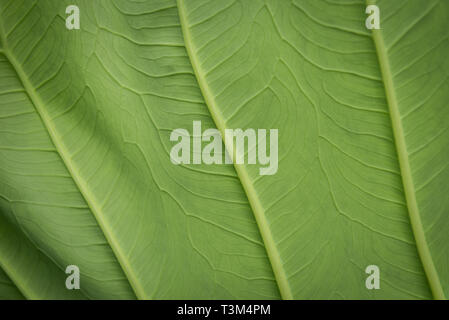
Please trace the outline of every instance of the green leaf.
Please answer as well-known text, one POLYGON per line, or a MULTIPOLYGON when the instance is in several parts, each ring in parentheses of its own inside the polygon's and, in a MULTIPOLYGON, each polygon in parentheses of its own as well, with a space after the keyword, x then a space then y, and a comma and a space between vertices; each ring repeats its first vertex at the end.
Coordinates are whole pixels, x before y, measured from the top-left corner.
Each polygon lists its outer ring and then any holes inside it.
POLYGON ((78 291, 70 291, 66 289, 65 284, 64 273, 60 271, 54 263, 40 251, 37 245, 30 242, 25 235, 18 230, 18 227, 7 221, 4 216, 0 216, 0 266, 2 270, 0 273, 0 288, 1 298, 18 299, 25 297, 29 299, 82 299, 85 297, 78 291), (16 288, 13 287, 9 279, 13 279, 16 288))
POLYGON ((23 295, 20 292, 11 281, 7 275, 0 268, 0 299, 3 300, 20 300, 24 299, 23 295))
POLYGON ((0 268, 0 298, 172 299, 176 298, 295 299, 440 299, 449 297, 449 232, 448 207, 449 112, 445 109, 449 96, 449 30, 449 2, 442 0, 379 1, 345 0, 288 0, 216 1, 211 0, 105 1, 0 1, 0 268), (170 160, 170 132, 178 127, 191 131, 193 121, 200 120, 205 128, 279 129, 279 169, 275 175, 259 176, 259 165, 174 165, 170 160), (65 289, 65 267, 76 264, 81 270, 81 291, 65 289), (366 30, 366 4, 379 5, 381 30, 366 30), (80 9, 81 30, 67 30, 65 8, 75 3, 80 9), (380 271, 380 290, 367 290, 365 268, 376 264, 380 271))

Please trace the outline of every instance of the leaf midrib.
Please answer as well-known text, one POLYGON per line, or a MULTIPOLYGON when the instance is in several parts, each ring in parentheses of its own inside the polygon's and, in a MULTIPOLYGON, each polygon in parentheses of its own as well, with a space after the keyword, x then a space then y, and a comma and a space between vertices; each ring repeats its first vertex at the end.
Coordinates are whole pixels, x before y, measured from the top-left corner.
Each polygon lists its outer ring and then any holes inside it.
MULTIPOLYGON (((387 49, 385 45, 381 30, 372 29, 372 33, 383 81, 390 114, 400 169, 410 220, 418 251, 433 295, 437 299, 445 299, 445 295, 429 249, 420 215, 405 138, 387 49)), ((80 192, 93 213, 133 289, 137 296, 141 298, 145 297, 145 291, 140 285, 132 271, 124 254, 102 216, 102 210, 79 173, 79 171, 70 158, 70 154, 60 138, 46 111, 41 100, 35 91, 25 73, 13 55, 9 52, 1 23, 0 24, 0 39, 3 45, 1 51, 9 61, 15 70, 23 86, 47 130, 51 139, 80 192)), ((264 208, 244 166, 234 164, 238 176, 246 193, 260 231, 282 298, 287 299, 293 298, 290 286, 266 216, 264 208)), ((195 53, 195 49, 191 40, 192 36, 188 27, 182 0, 177 0, 179 15, 186 48, 188 54, 201 91, 215 124, 223 136, 226 125, 210 88, 205 80, 204 73, 195 53)), ((366 0, 370 4, 375 1, 366 0)))
MULTIPOLYGON (((435 299, 445 299, 445 295, 429 249, 421 219, 416 197, 416 192, 413 180, 400 113, 387 50, 381 31, 373 28, 372 33, 386 94, 387 102, 391 119, 394 138, 397 150, 399 165, 411 224, 417 248, 430 288, 435 299)), ((287 299, 293 298, 280 255, 275 243, 262 205, 256 190, 250 180, 247 171, 243 165, 237 165, 234 160, 234 166, 251 206, 265 246, 282 298, 287 299)), ((213 94, 205 79, 203 71, 196 55, 187 21, 183 0, 177 0, 180 22, 187 52, 200 88, 207 106, 216 125, 223 137, 226 127, 224 118, 218 108, 213 94)), ((367 0, 367 4, 375 4, 376 0, 367 0)), ((225 148, 229 148, 225 142, 225 148)))
MULTIPOLYGON (((372 29, 372 33, 384 85, 392 126, 404 191, 410 220, 417 248, 430 288, 435 299, 446 299, 427 241, 421 219, 416 197, 416 192, 413 180, 405 137, 394 83, 388 53, 381 30, 372 29)), ((367 0, 367 4, 375 4, 377 0, 367 0)))
MULTIPOLYGON (((244 165, 236 164, 235 158, 237 153, 229 151, 230 147, 224 142, 225 147, 233 156, 233 161, 236 172, 245 192, 252 210, 267 252, 282 299, 294 299, 286 273, 284 269, 282 260, 272 234, 269 223, 266 217, 265 212, 259 197, 244 165)), ((185 46, 201 92, 215 124, 224 138, 226 126, 223 116, 217 106, 217 103, 211 89, 205 80, 204 72, 200 63, 197 58, 190 31, 188 25, 183 0, 177 0, 177 5, 181 27, 184 39, 185 46)))
POLYGON ((102 231, 134 292, 137 297, 144 300, 146 297, 145 291, 137 279, 125 255, 121 249, 110 227, 102 216, 104 215, 100 206, 84 180, 82 179, 78 169, 70 158, 70 154, 61 139, 58 135, 57 131, 45 109, 44 104, 36 92, 20 64, 9 50, 2 23, 0 22, 0 42, 2 45, 2 52, 5 56, 15 71, 19 80, 24 88, 34 107, 48 133, 50 138, 63 162, 74 182, 93 214, 102 231))

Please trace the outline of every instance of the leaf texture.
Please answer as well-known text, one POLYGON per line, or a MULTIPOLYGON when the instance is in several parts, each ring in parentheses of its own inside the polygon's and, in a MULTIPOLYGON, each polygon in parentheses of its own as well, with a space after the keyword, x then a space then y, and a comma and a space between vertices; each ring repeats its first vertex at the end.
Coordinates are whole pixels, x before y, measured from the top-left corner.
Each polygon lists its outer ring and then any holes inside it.
POLYGON ((34 1, 0 0, 0 298, 61 299, 208 299, 446 299, 449 295, 449 223, 448 214, 449 102, 449 30, 449 2, 444 0, 376 1, 348 0, 280 0, 34 1), (279 129, 279 171, 273 176, 260 176, 256 165, 173 165, 170 160, 170 132, 177 128, 192 129, 192 122, 200 120, 205 128, 279 129), (65 266, 75 264, 81 269, 81 290, 65 290, 65 266), (65 7, 75 3, 81 10, 81 29, 68 31, 65 26, 65 7), (381 30, 366 30, 366 5, 378 4, 381 14, 381 30), (381 271, 381 290, 367 290, 365 267, 375 264, 381 271))

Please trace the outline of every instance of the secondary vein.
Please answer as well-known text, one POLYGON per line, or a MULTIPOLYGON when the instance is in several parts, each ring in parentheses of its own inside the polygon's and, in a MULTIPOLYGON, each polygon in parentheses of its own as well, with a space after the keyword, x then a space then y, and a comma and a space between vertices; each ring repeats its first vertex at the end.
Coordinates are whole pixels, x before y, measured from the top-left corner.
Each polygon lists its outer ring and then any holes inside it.
POLYGON ((20 64, 9 50, 2 24, 0 23, 0 42, 2 45, 3 53, 15 71, 34 107, 37 113, 41 119, 58 153, 83 197, 97 221, 102 231, 128 280, 134 292, 138 298, 144 299, 146 295, 144 290, 141 286, 128 262, 125 255, 111 231, 111 228, 105 220, 101 209, 101 205, 96 201, 95 197, 88 187, 86 182, 81 176, 78 169, 74 164, 66 147, 59 136, 55 127, 43 106, 44 104, 35 90, 20 64))
MULTIPOLYGON (((284 269, 282 260, 272 234, 271 230, 258 194, 252 182, 244 165, 237 165, 235 159, 235 152, 230 152, 229 147, 224 141, 227 151, 234 156, 233 162, 235 169, 244 189, 253 212, 265 246, 282 299, 293 299, 293 297, 286 273, 284 269)), ((201 91, 207 106, 216 125, 222 136, 225 136, 226 125, 223 116, 217 106, 217 103, 211 89, 205 80, 205 73, 198 60, 192 40, 192 36, 189 29, 183 0, 177 0, 178 11, 186 49, 201 91)))
MULTIPOLYGON (((411 170, 408 152, 397 99, 387 48, 384 41, 381 29, 372 29, 372 33, 377 53, 386 94, 390 114, 401 174, 412 229, 415 239, 418 252, 433 295, 435 299, 446 299, 430 250, 428 246, 421 219, 416 197, 416 192, 411 170)), ((367 0, 369 4, 374 1, 367 0)))

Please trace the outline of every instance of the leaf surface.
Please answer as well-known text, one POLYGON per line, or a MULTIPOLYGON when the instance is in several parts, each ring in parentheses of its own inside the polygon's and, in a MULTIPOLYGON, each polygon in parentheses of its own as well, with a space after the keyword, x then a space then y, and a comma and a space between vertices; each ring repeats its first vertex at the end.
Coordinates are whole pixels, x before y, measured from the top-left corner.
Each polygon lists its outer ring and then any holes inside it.
POLYGON ((448 207, 449 114, 446 109, 449 98, 449 30, 449 3, 443 0, 379 1, 292 0, 214 1, 210 0, 110 1, 75 1, 81 11, 81 29, 69 31, 65 28, 66 1, 0 1, 0 210, 1 245, 0 298, 138 298, 357 299, 410 299, 447 298, 449 294, 449 232, 448 207), (274 176, 259 176, 259 165, 173 165, 170 160, 170 132, 178 127, 192 131, 192 122, 200 119, 205 128, 279 129, 279 170, 274 176), (65 266, 77 264, 81 271, 81 294, 64 289, 65 266), (381 14, 381 30, 366 30, 366 4, 378 4, 381 14), (367 290, 365 267, 377 264, 381 273, 381 290, 367 290))

